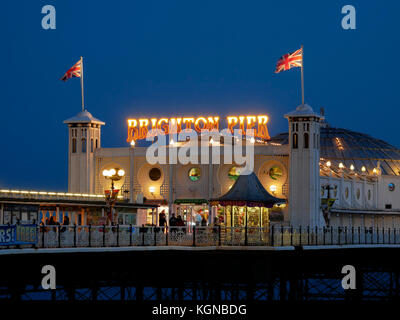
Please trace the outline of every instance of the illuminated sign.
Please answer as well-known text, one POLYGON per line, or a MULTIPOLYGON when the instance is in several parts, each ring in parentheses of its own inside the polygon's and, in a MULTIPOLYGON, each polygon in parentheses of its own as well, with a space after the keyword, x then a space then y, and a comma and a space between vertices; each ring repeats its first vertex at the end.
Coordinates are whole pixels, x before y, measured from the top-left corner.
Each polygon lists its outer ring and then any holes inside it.
MULTIPOLYGON (((149 132, 157 132, 157 134, 175 134, 179 133, 183 130, 194 130, 198 132, 205 130, 211 131, 215 130, 219 130, 219 124, 220 118, 217 116, 201 117, 176 117, 174 118, 128 119, 128 133, 127 142, 131 142, 136 140, 145 139, 149 132)), ((270 139, 267 126, 268 120, 268 116, 264 115, 252 116, 254 115, 249 116, 228 116, 226 120, 228 128, 232 132, 236 129, 240 129, 244 134, 247 129, 254 129, 254 136, 267 140, 270 139)))
POLYGON ((0 226, 0 245, 7 245, 30 244, 35 244, 37 241, 37 226, 32 224, 33 225, 10 225, 6 226, 4 225, 0 226))

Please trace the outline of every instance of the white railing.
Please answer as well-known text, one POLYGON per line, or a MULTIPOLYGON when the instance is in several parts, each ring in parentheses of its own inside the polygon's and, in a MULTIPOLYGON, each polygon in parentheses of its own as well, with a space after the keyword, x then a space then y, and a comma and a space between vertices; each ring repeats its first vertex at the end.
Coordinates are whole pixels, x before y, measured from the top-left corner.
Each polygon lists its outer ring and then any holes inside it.
POLYGON ((400 244, 400 230, 387 228, 335 227, 296 228, 292 227, 277 227, 273 226, 269 228, 249 227, 230 227, 218 226, 196 227, 142 227, 121 225, 113 226, 80 226, 48 225, 37 227, 37 239, 35 247, 42 248, 94 247, 156 246, 285 246, 360 245, 400 244))

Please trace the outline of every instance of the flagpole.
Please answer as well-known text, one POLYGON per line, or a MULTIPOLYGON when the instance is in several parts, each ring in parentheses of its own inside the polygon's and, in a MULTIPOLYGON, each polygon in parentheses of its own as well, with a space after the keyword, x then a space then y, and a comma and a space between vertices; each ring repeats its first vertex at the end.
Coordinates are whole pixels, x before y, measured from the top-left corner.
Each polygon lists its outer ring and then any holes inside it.
POLYGON ((83 112, 85 108, 84 107, 84 92, 83 75, 83 71, 84 73, 83 66, 83 58, 81 55, 81 88, 82 104, 82 110, 83 112))
POLYGON ((304 105, 304 74, 303 70, 304 62, 304 54, 303 45, 301 45, 302 52, 302 56, 301 73, 301 83, 302 99, 302 105, 304 105))

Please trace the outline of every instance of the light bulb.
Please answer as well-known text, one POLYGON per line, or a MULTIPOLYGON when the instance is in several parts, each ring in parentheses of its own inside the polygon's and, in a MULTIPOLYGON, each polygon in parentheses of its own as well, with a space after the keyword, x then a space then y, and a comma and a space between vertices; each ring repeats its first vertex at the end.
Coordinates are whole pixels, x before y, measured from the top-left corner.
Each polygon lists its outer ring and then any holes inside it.
POLYGON ((354 170, 354 166, 355 165, 351 164, 350 169, 351 170, 353 171, 354 170))
POLYGON ((123 169, 119 169, 121 170, 118 170, 118 176, 123 177, 125 175, 125 171, 123 169))
POLYGON ((344 167, 343 163, 339 163, 339 168, 341 169, 345 168, 344 167))
POLYGON ((277 186, 275 185, 271 185, 270 187, 270 191, 273 192, 275 192, 277 190, 277 186))
POLYGON ((103 170, 103 171, 102 173, 104 177, 108 177, 109 175, 109 170, 103 170))
POLYGON ((326 164, 329 168, 331 166, 331 162, 329 161, 328 160, 326 164))
POLYGON ((116 174, 116 170, 114 168, 109 170, 109 174, 110 176, 114 176, 116 174))

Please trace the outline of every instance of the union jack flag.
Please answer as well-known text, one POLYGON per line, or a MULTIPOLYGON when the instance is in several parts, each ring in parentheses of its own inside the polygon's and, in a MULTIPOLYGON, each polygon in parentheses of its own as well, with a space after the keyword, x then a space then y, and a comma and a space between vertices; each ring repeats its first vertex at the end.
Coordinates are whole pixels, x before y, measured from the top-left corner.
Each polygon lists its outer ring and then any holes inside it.
POLYGON ((302 67, 303 54, 303 50, 301 47, 301 49, 294 51, 296 52, 286 54, 281 57, 278 62, 276 68, 275 73, 279 73, 279 72, 288 70, 293 67, 302 67))
POLYGON ((75 65, 68 70, 60 80, 65 81, 73 77, 81 77, 82 65, 82 60, 79 60, 75 65))

